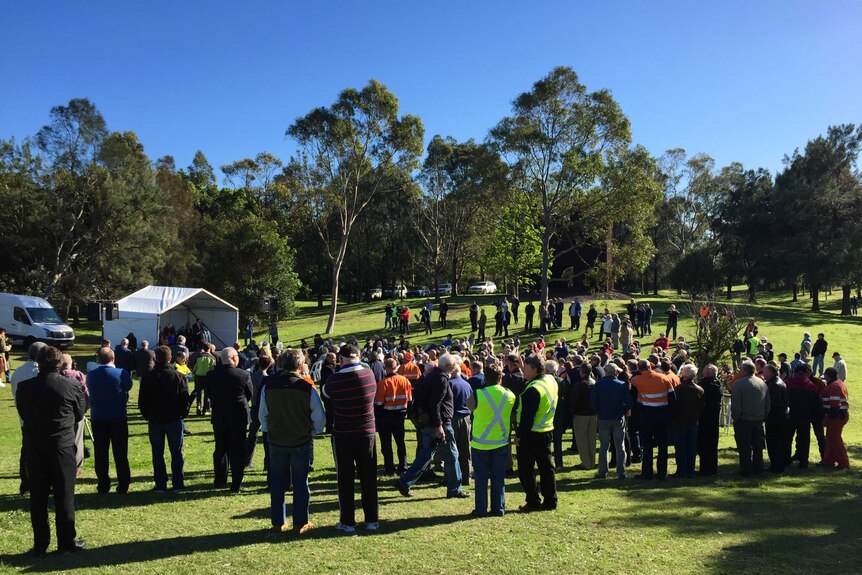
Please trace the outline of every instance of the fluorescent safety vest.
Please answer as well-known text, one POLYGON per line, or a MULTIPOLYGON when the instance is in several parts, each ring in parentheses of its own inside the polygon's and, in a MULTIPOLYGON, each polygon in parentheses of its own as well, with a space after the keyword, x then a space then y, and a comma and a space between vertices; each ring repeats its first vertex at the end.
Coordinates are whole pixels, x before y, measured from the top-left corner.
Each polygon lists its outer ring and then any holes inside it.
MULTIPOLYGON (((556 409, 558 397, 558 385, 555 379, 550 375, 546 374, 529 382, 524 391, 525 392, 531 388, 535 388, 539 394, 540 398, 539 404, 531 430, 535 432, 547 432, 553 430, 553 421, 556 409)), ((521 409, 518 409, 517 420, 520 424, 521 409)))
POLYGON ((489 450, 508 445, 510 428, 511 414, 516 399, 515 394, 499 385, 495 385, 476 390, 476 407, 473 416, 471 447, 480 450, 489 450))

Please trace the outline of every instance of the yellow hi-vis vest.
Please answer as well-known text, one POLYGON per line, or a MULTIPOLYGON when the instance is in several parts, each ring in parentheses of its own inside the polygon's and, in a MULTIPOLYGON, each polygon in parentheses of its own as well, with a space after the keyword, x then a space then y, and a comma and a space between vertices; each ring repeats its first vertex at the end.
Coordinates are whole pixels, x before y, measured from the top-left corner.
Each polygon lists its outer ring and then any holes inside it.
MULTIPOLYGON (((555 378, 549 374, 545 374, 529 382, 522 394, 531 388, 535 388, 540 397, 539 406, 537 410, 531 430, 534 432, 546 432, 554 430, 553 421, 556 409, 558 397, 558 385, 555 378)), ((522 408, 519 406, 517 417, 518 424, 520 424, 520 419, 522 408)))
POLYGON ((516 398, 515 394, 499 385, 495 385, 476 390, 476 407, 473 416, 471 447, 480 450, 489 450, 498 448, 509 444, 509 438, 511 414, 516 398))

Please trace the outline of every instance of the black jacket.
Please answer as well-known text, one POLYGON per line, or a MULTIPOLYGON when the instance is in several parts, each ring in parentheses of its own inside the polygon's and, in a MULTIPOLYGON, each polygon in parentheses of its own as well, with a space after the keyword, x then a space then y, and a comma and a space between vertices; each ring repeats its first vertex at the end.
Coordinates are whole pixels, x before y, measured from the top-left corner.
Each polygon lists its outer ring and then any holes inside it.
POLYGON ((146 421, 156 424, 172 423, 184 418, 188 415, 190 405, 188 385, 186 379, 170 364, 157 364, 154 369, 142 377, 138 401, 139 410, 146 421))
POLYGON ((439 368, 435 368, 420 380, 418 386, 418 398, 414 398, 418 406, 431 417, 426 427, 436 428, 442 424, 451 423, 454 412, 453 394, 447 374, 439 368))
POLYGON ((775 376, 765 382, 767 386, 770 400, 770 409, 767 421, 775 422, 787 420, 789 416, 789 400, 788 391, 786 385, 779 377, 775 376))
POLYGON ((76 380, 63 376, 56 372, 40 373, 37 377, 21 382, 18 386, 16 396, 16 406, 23 423, 23 433, 29 445, 35 448, 44 447, 72 449, 75 445, 76 424, 83 419, 86 408, 86 400, 81 384, 76 380))
POLYGON ((717 427, 719 422, 723 393, 722 395, 721 384, 717 378, 713 377, 705 377, 700 380, 699 385, 704 389, 704 406, 700 418, 700 425, 706 427, 707 425, 717 427))
POLYGON ((253 390, 251 378, 249 372, 227 364, 219 364, 207 375, 205 388, 211 401, 212 409, 212 419, 231 420, 250 422, 249 400, 253 398, 253 390))
POLYGON ((149 349, 145 349, 141 348, 134 352, 135 369, 139 377, 143 377, 147 373, 153 369, 155 365, 155 354, 153 350, 149 349))

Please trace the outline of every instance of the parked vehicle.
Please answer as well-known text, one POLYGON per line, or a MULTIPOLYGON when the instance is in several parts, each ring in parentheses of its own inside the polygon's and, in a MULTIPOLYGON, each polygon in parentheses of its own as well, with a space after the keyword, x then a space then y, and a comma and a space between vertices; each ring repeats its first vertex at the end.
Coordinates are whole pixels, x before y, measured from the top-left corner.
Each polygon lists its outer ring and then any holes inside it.
POLYGON ((383 295, 383 290, 380 288, 374 288, 369 291, 369 299, 373 300, 376 299, 382 299, 383 295))
POLYGON ((63 322, 51 305, 45 300, 39 297, 4 293, 0 293, 0 325, 5 328, 13 344, 21 345, 26 348, 36 341, 42 341, 48 344, 64 349, 73 343, 75 338, 73 329, 63 322))
POLYGON ((451 296, 453 292, 452 285, 448 283, 443 284, 438 284, 438 294, 441 296, 451 296))
POLYGON ((427 297, 429 294, 429 289, 425 286, 411 286, 407 291, 407 297, 427 297))
POLYGON ((469 294, 493 294, 497 292, 497 287, 495 283, 491 281, 479 281, 481 282, 476 282, 469 286, 468 291, 469 294))
POLYGON ((407 288, 403 284, 401 285, 393 286, 392 288, 388 288, 383 292, 383 296, 388 299, 392 299, 403 298, 407 297, 407 288))

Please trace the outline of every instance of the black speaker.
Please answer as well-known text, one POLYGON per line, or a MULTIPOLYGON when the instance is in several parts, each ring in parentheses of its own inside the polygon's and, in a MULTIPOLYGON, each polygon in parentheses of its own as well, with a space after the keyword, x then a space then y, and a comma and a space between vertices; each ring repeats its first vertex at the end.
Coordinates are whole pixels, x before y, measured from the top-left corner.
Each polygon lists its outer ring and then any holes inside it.
POLYGON ((261 298, 260 301, 260 307, 259 311, 262 313, 269 313, 271 309, 271 302, 270 298, 261 298))
POLYGON ((85 316, 88 321, 99 321, 101 318, 101 304, 95 301, 87 302, 85 316))
POLYGON ((110 321, 119 320, 119 312, 118 305, 114 302, 107 302, 105 309, 105 320, 110 321))

